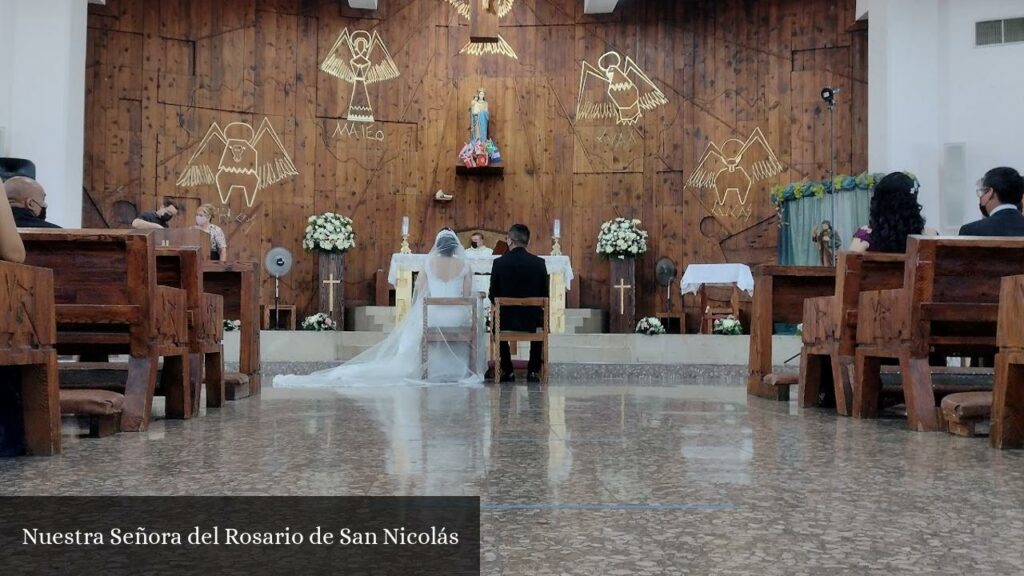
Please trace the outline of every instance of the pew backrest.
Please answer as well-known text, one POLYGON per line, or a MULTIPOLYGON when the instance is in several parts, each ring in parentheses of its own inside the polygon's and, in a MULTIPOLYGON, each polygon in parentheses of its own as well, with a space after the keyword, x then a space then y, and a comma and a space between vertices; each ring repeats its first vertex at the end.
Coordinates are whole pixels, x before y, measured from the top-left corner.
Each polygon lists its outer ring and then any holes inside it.
POLYGON ((845 355, 853 355, 856 341, 860 296, 861 292, 899 288, 903 286, 905 254, 863 253, 845 252, 838 255, 834 317, 836 322, 834 337, 838 340, 840 348, 839 353, 845 355))
POLYGON ((0 261, 0 349, 15 352, 21 350, 47 348, 52 347, 56 340, 56 330, 53 297, 53 275, 52 270, 0 261))
POLYGON ((999 314, 997 336, 997 343, 1001 350, 1024 350, 1024 274, 1002 278, 999 302, 999 314))

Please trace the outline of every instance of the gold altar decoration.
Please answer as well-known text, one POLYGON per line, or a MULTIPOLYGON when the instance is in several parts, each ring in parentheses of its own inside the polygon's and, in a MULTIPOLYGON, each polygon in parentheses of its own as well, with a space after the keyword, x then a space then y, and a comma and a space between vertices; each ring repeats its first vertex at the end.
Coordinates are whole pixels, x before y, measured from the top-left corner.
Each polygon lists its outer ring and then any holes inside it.
POLYGON ((253 207, 258 192, 272 185, 297 175, 298 171, 269 120, 264 118, 258 129, 254 130, 251 124, 243 122, 232 122, 223 129, 214 121, 175 184, 180 187, 191 187, 205 185, 216 185, 222 204, 227 205, 234 191, 239 188, 244 195, 247 207, 253 207), (270 139, 270 155, 260 156, 260 147, 265 137, 270 139), (219 159, 215 172, 212 160, 215 156, 219 159))
POLYGON ((650 111, 669 102, 664 94, 629 56, 624 57, 618 52, 608 51, 598 59, 596 67, 588 62, 583 60, 579 84, 579 90, 576 115, 577 120, 591 120, 616 119, 616 123, 622 125, 636 125, 645 111, 650 111))

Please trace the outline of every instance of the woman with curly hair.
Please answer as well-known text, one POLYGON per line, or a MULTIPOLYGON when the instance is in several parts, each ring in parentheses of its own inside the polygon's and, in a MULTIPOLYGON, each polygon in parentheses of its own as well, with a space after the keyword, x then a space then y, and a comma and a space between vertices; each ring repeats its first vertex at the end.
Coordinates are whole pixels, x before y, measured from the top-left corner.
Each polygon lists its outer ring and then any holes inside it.
POLYGON ((902 172, 894 172, 887 175, 876 184, 870 204, 869 225, 858 228, 850 245, 850 251, 861 252, 869 251, 873 252, 902 253, 906 250, 907 236, 914 234, 923 234, 925 221, 921 213, 922 207, 917 200, 917 183, 913 178, 902 172))

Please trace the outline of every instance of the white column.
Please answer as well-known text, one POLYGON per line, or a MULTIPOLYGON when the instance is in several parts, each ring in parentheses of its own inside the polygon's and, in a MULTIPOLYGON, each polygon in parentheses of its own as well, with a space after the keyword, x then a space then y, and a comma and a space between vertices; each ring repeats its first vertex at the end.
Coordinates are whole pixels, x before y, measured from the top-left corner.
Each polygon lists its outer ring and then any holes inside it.
POLYGON ((36 163, 37 178, 47 191, 48 219, 64 227, 79 227, 81 223, 84 143, 84 119, 87 0, 0 0, 0 91, 0 127, 5 136, 0 141, 0 152, 7 156, 26 158, 36 163))

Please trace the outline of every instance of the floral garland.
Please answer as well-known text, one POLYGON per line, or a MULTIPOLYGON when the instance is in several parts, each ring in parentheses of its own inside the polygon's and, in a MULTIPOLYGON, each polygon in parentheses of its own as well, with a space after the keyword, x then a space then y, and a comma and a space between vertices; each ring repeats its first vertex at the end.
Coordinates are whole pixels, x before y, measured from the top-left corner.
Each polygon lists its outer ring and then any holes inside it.
POLYGON ((623 259, 636 257, 643 254, 647 251, 647 244, 648 232, 640 228, 641 221, 637 219, 628 219, 620 217, 603 223, 597 238, 597 253, 607 258, 614 258, 623 259))
MULTIPOLYGON (((771 189, 771 200, 776 206, 780 206, 786 202, 810 196, 818 198, 824 198, 826 194, 831 194, 835 192, 844 192, 860 190, 872 190, 876 183, 886 174, 865 172, 858 176, 842 175, 837 175, 834 180, 806 181, 791 183, 785 186, 776 186, 771 189)), ((906 173, 915 181, 915 188, 919 186, 917 177, 910 173, 906 173)))
POLYGON ((309 216, 302 247, 307 251, 317 251, 343 253, 356 246, 356 236, 354 232, 353 223, 350 218, 332 212, 328 212, 317 216, 309 216))
POLYGON ((666 329, 657 317, 643 317, 637 324, 635 328, 635 333, 641 334, 645 334, 650 336, 664 334, 666 333, 666 329))
POLYGON ((304 330, 317 331, 334 331, 336 328, 336 324, 328 314, 320 312, 309 316, 304 319, 301 324, 301 328, 304 330))
POLYGON ((739 320, 732 315, 730 315, 724 318, 716 319, 713 324, 712 331, 713 334, 722 335, 738 335, 742 334, 742 326, 739 320))

